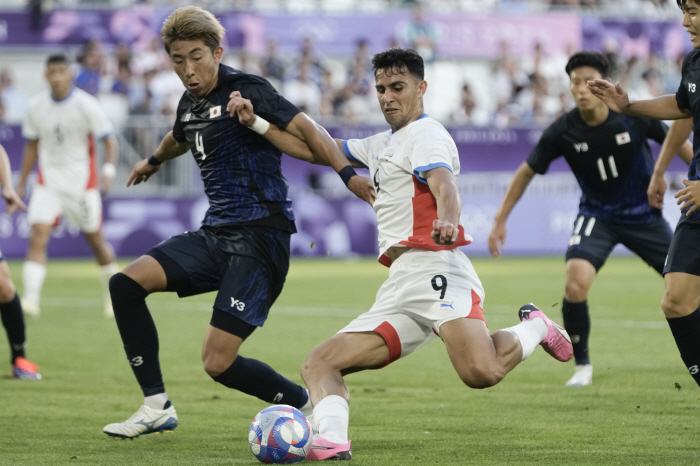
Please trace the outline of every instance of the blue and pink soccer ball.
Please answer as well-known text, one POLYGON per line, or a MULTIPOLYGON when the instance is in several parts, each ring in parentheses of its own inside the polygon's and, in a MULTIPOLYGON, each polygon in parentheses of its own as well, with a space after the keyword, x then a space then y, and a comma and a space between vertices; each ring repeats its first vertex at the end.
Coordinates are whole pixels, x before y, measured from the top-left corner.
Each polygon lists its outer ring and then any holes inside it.
POLYGON ((300 462, 306 457, 311 448, 313 438, 311 426, 304 414, 294 407, 286 405, 275 405, 262 410, 256 416, 251 424, 248 437, 250 448, 255 457, 263 463, 282 464, 288 464, 300 462))

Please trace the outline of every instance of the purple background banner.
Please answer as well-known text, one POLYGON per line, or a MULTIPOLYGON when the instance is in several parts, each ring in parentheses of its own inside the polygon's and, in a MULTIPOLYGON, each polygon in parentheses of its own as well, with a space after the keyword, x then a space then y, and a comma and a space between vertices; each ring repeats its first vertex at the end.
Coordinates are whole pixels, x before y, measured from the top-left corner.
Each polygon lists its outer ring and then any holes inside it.
MULTIPOLYGON (((284 173, 290 183, 290 195, 297 220, 298 233, 292 236, 292 253, 303 256, 346 256, 354 254, 377 255, 376 217, 371 207, 349 194, 336 174, 329 168, 315 166, 284 155, 282 164, 284 173)), ((487 240, 495 212, 514 171, 525 159, 541 134, 540 130, 520 129, 448 128, 457 144, 462 166, 460 180, 469 179, 470 183, 460 184, 462 201, 462 222, 475 241, 463 250, 470 255, 488 255, 487 240)), ((551 165, 549 175, 533 179, 533 190, 526 192, 512 213, 508 223, 509 231, 506 253, 511 254, 559 254, 564 253, 578 209, 579 191, 570 187, 575 182, 564 160, 560 158, 551 165), (539 179, 555 183, 535 187, 539 179)), ((104 200, 104 233, 119 256, 139 256, 162 240, 185 231, 198 229, 208 205, 203 195, 195 198, 151 198, 107 196, 104 200)), ((9 217, 0 213, 0 248, 8 258, 24 257, 30 230, 25 212, 9 217)), ((63 223, 54 230, 48 251, 51 257, 91 257, 91 251, 79 232, 63 223)), ((23 143, 20 127, 0 125, 0 141, 9 153, 15 172, 19 170, 23 143)), ((329 133, 338 138, 361 138, 387 129, 383 127, 330 128, 329 133)), ((673 225, 679 216, 671 188, 667 194, 665 216, 673 225)), ((668 169, 681 177, 688 169, 677 157, 668 169)), ((138 187, 134 187, 132 194, 138 197, 138 187)))
MULTIPOLYGON (((403 38, 411 18, 411 13, 398 11, 380 15, 329 15, 321 14, 299 15, 263 15, 243 13, 227 13, 217 15, 226 29, 224 44, 230 47, 243 47, 250 53, 263 53, 267 39, 277 37, 282 52, 296 52, 305 36, 313 38, 318 51, 323 54, 337 56, 350 56, 358 39, 367 39, 373 50, 383 50, 394 37, 403 38)), ((497 57, 501 41, 505 40, 510 44, 512 53, 516 55, 530 53, 535 43, 540 41, 547 53, 564 53, 569 46, 579 47, 581 40, 581 19, 575 15, 530 14, 520 15, 476 15, 459 13, 450 15, 429 14, 426 19, 435 26, 439 34, 438 52, 441 57, 497 57)), ((0 45, 35 45, 79 46, 89 39, 96 38, 108 46, 122 42, 132 45, 136 50, 145 49, 154 37, 158 37, 162 22, 173 9, 143 5, 117 11, 57 10, 49 12, 43 20, 43 28, 33 29, 29 13, 0 13, 0 45)))
POLYGON ((582 37, 582 49, 603 50, 606 42, 612 42, 617 45, 619 54, 626 59, 636 56, 641 58, 646 57, 651 53, 663 57, 673 59, 692 50, 692 45, 688 39, 688 35, 681 23, 683 14, 678 10, 677 21, 662 22, 642 21, 605 20, 591 16, 584 17, 581 25, 582 37))

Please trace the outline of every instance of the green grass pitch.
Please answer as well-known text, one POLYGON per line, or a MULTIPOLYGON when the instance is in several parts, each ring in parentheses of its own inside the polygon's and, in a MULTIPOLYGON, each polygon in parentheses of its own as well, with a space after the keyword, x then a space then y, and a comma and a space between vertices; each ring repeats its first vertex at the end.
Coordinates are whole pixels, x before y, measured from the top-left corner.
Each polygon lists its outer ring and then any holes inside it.
MULTIPOLYGON (((700 391, 683 366, 659 305, 663 290, 663 280, 636 257, 613 257, 601 271, 589 296, 593 326, 590 348, 594 366, 594 385, 582 388, 564 387, 574 363, 560 364, 539 349, 495 387, 484 390, 471 390, 460 383, 439 340, 384 369, 351 375, 346 379, 351 392, 350 438, 353 442, 353 465, 598 465, 699 465, 700 391)), ((140 406, 143 398, 127 363, 115 323, 103 318, 97 266, 90 262, 50 261, 40 320, 28 322, 28 357, 41 365, 42 382, 11 380, 6 337, 0 337, 0 465, 256 465, 247 443, 248 425, 265 403, 214 383, 203 371, 200 357, 202 341, 209 321, 213 294, 181 299, 170 293, 151 296, 148 301, 159 330, 162 367, 168 392, 176 407, 181 423, 173 434, 144 436, 134 441, 113 440, 100 431, 105 424, 125 420, 140 406)), ((388 271, 371 259, 355 261, 294 260, 283 292, 264 327, 250 336, 241 354, 263 360, 300 383, 299 368, 308 352, 370 306, 388 271)), ((516 324, 519 305, 532 301, 561 323, 560 305, 564 283, 564 258, 479 258, 473 261, 486 290, 485 313, 492 331, 516 324)), ((14 280, 20 289, 21 263, 10 262, 14 280)))

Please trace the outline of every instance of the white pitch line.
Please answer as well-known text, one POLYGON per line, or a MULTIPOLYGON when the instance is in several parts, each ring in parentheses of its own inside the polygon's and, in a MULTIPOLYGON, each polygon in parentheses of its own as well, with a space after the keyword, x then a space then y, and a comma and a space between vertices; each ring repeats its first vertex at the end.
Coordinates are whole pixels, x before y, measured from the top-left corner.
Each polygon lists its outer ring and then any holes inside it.
MULTIPOLYGON (((272 306, 271 315, 288 315, 318 317, 322 316, 354 318, 370 308, 357 308, 329 307, 316 306, 312 307, 296 306, 272 306)), ((592 327, 612 328, 647 329, 669 329, 659 310, 660 320, 656 321, 640 320, 592 319, 592 327)), ((213 298, 211 302, 200 301, 148 302, 150 309, 186 312, 212 312, 213 298)), ((103 303, 101 299, 91 298, 76 298, 44 297, 41 304, 48 307, 65 309, 86 308, 92 308, 101 309, 103 303)), ((509 305, 490 306, 496 312, 489 314, 487 305, 486 318, 488 323, 513 324, 517 322, 516 314, 506 316, 506 311, 513 311, 509 305)))

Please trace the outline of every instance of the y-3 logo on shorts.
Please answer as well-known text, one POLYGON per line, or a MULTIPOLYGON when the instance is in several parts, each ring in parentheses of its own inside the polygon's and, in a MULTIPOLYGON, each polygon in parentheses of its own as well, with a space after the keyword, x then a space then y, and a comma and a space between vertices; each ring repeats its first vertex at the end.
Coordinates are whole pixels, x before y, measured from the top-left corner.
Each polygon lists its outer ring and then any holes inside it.
POLYGON ((453 305, 454 301, 449 304, 443 303, 439 306, 442 308, 450 308, 454 310, 454 309, 453 305))
POLYGON ((232 297, 231 300, 231 307, 236 309, 239 311, 243 311, 245 308, 245 303, 236 299, 232 297))

